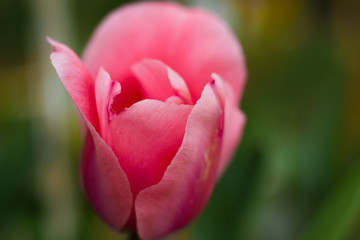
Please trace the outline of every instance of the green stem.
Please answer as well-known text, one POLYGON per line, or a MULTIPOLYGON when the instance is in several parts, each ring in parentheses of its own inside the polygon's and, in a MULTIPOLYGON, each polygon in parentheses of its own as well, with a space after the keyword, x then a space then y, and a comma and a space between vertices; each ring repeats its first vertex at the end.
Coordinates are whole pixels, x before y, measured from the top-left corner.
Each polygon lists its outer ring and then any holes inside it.
POLYGON ((129 232, 128 237, 129 240, 141 240, 137 234, 136 232, 129 232))

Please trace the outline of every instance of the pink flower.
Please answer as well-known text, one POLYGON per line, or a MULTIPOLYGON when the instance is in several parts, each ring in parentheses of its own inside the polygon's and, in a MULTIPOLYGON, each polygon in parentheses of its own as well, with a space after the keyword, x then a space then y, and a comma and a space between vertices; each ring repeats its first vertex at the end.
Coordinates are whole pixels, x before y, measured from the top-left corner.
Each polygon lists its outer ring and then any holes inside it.
POLYGON ((82 157, 82 179, 85 192, 92 205, 103 219, 112 227, 119 230, 128 229, 137 232, 142 239, 158 239, 184 226, 192 220, 202 211, 208 200, 217 178, 222 174, 240 138, 245 119, 237 107, 244 85, 246 72, 242 51, 236 39, 225 23, 211 13, 198 9, 187 9, 177 4, 161 2, 155 3, 148 2, 129 5, 114 11, 101 23, 92 37, 85 51, 83 61, 68 47, 51 39, 47 39, 53 47, 52 62, 59 76, 82 116, 81 124, 88 133, 84 142, 82 157))

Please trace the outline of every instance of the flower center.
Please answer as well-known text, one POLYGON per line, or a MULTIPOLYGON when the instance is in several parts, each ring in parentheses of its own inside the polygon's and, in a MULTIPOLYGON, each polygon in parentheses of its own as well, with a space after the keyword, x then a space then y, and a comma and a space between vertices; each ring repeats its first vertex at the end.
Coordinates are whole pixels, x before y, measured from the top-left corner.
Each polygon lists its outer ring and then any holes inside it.
POLYGON ((140 101, 144 99, 144 97, 142 93, 138 82, 134 76, 130 76, 121 81, 121 93, 116 96, 113 101, 113 103, 111 106, 111 111, 112 111, 118 115, 120 112, 126 108, 128 108, 135 103, 140 101))

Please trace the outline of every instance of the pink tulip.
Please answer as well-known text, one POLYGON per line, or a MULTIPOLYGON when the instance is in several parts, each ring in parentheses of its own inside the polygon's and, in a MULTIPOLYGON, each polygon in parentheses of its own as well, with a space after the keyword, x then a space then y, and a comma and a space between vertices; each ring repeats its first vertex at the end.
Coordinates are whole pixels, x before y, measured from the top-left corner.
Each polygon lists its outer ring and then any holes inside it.
POLYGON ((126 6, 111 13, 98 27, 85 50, 83 61, 68 47, 49 38, 48 40, 53 47, 51 60, 59 76, 74 102, 82 117, 80 124, 87 133, 83 148, 81 169, 83 186, 89 201, 103 219, 112 227, 119 230, 127 229, 137 232, 142 239, 158 239, 182 227, 194 219, 204 208, 216 182, 228 164, 240 138, 245 120, 244 116, 237 107, 243 91, 246 73, 244 59, 241 48, 232 32, 222 20, 212 14, 200 9, 188 9, 174 3, 158 2, 144 2, 126 6))

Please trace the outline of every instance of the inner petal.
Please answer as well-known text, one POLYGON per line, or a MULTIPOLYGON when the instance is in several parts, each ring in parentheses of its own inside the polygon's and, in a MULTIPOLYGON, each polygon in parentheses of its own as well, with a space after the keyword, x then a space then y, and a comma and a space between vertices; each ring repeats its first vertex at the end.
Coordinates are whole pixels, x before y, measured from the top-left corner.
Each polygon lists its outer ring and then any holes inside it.
MULTIPOLYGON (((102 137, 113 150, 129 181, 131 190, 135 199, 137 194, 142 190, 159 182, 162 178, 165 171, 177 152, 183 140, 188 116, 192 109, 192 98, 185 82, 177 73, 158 60, 144 60, 135 65, 128 77, 115 82, 111 80, 109 75, 105 71, 101 71, 97 79, 96 92, 97 104, 101 126, 100 133, 102 137)), ((132 230, 136 229, 135 213, 133 209, 126 227, 132 230)))
POLYGON ((134 76, 130 73, 129 75, 120 81, 119 81, 121 85, 121 94, 116 95, 113 101, 113 103, 111 107, 111 110, 117 114, 119 114, 123 109, 128 108, 135 103, 140 101, 144 99, 139 83, 135 76, 134 76))
POLYGON ((171 103, 165 103, 155 100, 148 99, 135 104, 128 109, 124 110, 118 115, 114 119, 110 124, 110 129, 112 136, 112 143, 114 151, 119 160, 121 166, 127 175, 129 180, 132 191, 135 197, 139 191, 157 183, 161 180, 165 170, 175 155, 181 144, 184 135, 187 118, 192 108, 190 105, 179 105, 171 103))
POLYGON ((188 88, 185 82, 178 73, 177 73, 164 63, 158 60, 154 59, 145 59, 137 63, 132 66, 132 71, 137 78, 139 82, 143 96, 149 99, 156 99, 162 101, 172 102, 180 104, 193 104, 192 98, 188 88))
POLYGON ((101 128, 99 132, 102 137, 114 151, 122 168, 128 177, 134 197, 141 190, 154 184, 158 183, 161 179, 165 170, 172 160, 181 144, 185 132, 185 128, 188 116, 193 106, 185 104, 180 105, 172 102, 162 102, 158 100, 148 99, 139 101, 116 114, 111 110, 122 105, 119 104, 114 106, 113 100, 121 100, 124 93, 123 88, 119 83, 112 80, 107 72, 101 69, 96 80, 95 89, 95 93, 101 128))

